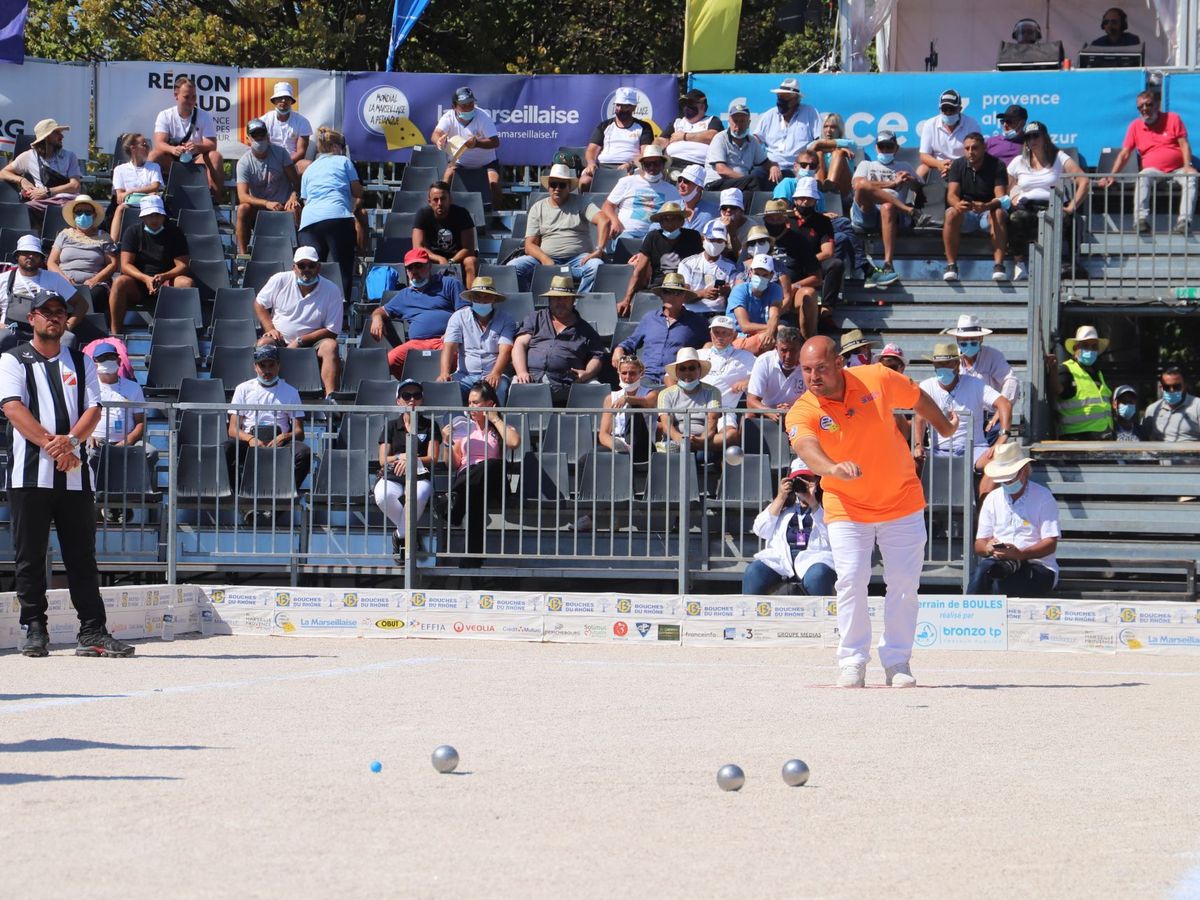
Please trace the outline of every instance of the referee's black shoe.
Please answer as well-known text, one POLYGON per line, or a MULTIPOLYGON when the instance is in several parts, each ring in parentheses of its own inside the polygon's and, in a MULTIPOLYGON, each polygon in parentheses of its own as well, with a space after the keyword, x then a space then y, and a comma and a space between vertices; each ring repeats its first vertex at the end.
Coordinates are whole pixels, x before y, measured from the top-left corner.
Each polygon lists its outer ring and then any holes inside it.
POLYGON ((49 636, 45 624, 38 622, 32 622, 27 625, 25 637, 21 647, 22 655, 29 657, 48 657, 49 636))
POLYGON ((79 644, 75 651, 75 655, 87 657, 129 657, 135 653, 135 647, 116 639, 105 630, 94 634, 79 636, 79 644))

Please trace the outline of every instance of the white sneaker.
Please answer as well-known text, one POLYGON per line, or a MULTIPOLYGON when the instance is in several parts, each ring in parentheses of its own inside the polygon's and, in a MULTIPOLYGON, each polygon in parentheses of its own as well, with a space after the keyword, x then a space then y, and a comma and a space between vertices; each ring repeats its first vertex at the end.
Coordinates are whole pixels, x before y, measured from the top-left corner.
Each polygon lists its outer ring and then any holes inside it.
POLYGON ((860 688, 865 687, 865 681, 866 663, 860 663, 842 666, 840 672, 837 682, 838 688, 860 688))
POLYGON ((1012 280, 1017 281, 1024 280, 1027 276, 1027 268, 1022 264, 1019 263, 1014 265, 1012 280))
POLYGON ((885 668, 886 682, 888 686, 899 688, 905 688, 916 687, 917 681, 911 672, 909 663, 906 662, 885 668))

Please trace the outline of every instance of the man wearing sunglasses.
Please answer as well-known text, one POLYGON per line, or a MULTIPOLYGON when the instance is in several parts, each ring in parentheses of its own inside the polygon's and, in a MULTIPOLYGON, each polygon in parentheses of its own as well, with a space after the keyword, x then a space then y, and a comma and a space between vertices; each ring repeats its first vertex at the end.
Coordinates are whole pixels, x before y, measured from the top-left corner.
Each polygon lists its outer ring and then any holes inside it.
POLYGON ((321 276, 319 256, 313 247, 300 247, 295 252, 292 270, 272 275, 257 296, 254 309, 263 332, 259 345, 293 348, 311 348, 316 351, 320 364, 322 381, 327 401, 338 387, 341 371, 337 340, 343 324, 343 296, 339 285, 321 276))
POLYGON ((507 263, 516 269, 520 291, 530 291, 537 265, 551 265, 569 268, 571 276, 579 282, 580 292, 591 293, 597 270, 603 261, 603 248, 608 239, 610 228, 609 218, 593 203, 588 202, 579 194, 574 192, 579 183, 570 167, 556 163, 540 181, 549 196, 531 205, 527 218, 524 254, 507 263), (595 240, 591 234, 595 225, 595 240))
POLYGON ((637 173, 622 177, 603 203, 603 211, 610 219, 612 236, 645 237, 653 224, 651 218, 668 199, 678 198, 677 190, 664 179, 665 156, 661 148, 649 145, 642 149, 637 173))

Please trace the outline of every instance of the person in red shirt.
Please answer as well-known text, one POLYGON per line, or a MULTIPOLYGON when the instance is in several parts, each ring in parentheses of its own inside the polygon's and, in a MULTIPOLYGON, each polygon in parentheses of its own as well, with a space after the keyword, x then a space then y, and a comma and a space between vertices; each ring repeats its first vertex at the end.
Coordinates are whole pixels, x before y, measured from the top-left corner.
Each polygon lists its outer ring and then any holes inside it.
POLYGON ((823 336, 809 339, 801 350, 800 365, 808 388, 788 412, 785 423, 793 451, 822 480, 824 512, 833 553, 837 595, 839 687, 864 687, 872 631, 867 604, 873 550, 877 542, 882 555, 886 585, 883 632, 877 649, 889 687, 910 687, 916 684, 909 665, 916 629, 919 606, 917 597, 926 540, 923 488, 910 459, 908 444, 895 426, 894 410, 913 409, 946 438, 955 432, 959 419, 952 410, 946 415, 911 379, 878 363, 847 369, 834 341, 823 336))
MULTIPOLYGON (((1195 205, 1197 169, 1193 165, 1187 130, 1177 113, 1161 112, 1161 98, 1155 91, 1144 91, 1137 96, 1138 117, 1129 124, 1122 148, 1113 163, 1112 175, 1120 174, 1135 149, 1139 153, 1141 174, 1137 179, 1135 192, 1138 233, 1151 232, 1150 208, 1156 182, 1160 179, 1173 176, 1181 195, 1175 234, 1187 235, 1195 205)), ((1101 188, 1111 187, 1115 180, 1111 175, 1098 182, 1101 188)))

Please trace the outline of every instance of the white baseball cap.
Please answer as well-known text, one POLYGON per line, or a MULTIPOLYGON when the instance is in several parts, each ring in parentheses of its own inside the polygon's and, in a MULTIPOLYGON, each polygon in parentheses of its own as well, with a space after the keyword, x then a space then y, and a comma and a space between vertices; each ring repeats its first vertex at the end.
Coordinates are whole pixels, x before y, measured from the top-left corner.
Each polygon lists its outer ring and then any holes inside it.
POLYGON ((711 220, 701 228, 702 236, 711 240, 728 242, 728 231, 724 223, 719 220, 711 220))
POLYGON ((819 199, 820 193, 816 178, 810 177, 802 177, 797 179, 792 195, 793 199, 798 198, 804 198, 819 199))
POLYGON ((294 101, 295 99, 290 82, 282 81, 274 84, 272 95, 269 99, 273 102, 281 97, 286 97, 294 101))
POLYGON ((729 188, 721 191, 719 206, 735 206, 744 210, 744 196, 742 190, 737 188, 729 188))
POLYGON ((162 198, 155 195, 141 198, 139 206, 139 217, 145 217, 148 215, 156 213, 166 215, 165 207, 162 198))
POLYGON ((772 273, 775 273, 775 262, 773 257, 767 254, 757 254, 752 257, 750 269, 753 270, 764 269, 772 273))
POLYGON ((711 319, 709 323, 709 329, 719 328, 723 328, 731 330, 736 330, 736 323, 732 317, 725 315, 720 315, 711 319))
POLYGON ((635 89, 627 87, 620 87, 615 93, 614 104, 625 105, 637 105, 639 101, 638 94, 635 89))
POLYGON ((315 248, 308 246, 301 246, 296 249, 293 258, 293 263, 298 263, 304 261, 318 263, 320 262, 320 258, 315 248))

